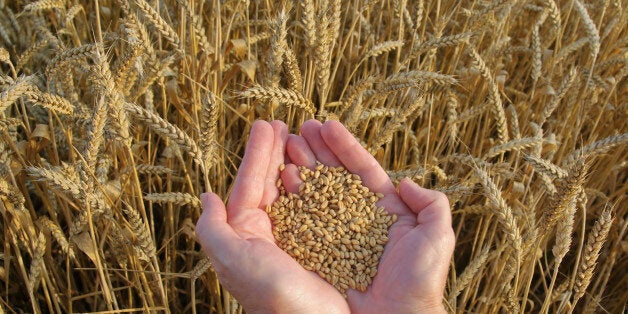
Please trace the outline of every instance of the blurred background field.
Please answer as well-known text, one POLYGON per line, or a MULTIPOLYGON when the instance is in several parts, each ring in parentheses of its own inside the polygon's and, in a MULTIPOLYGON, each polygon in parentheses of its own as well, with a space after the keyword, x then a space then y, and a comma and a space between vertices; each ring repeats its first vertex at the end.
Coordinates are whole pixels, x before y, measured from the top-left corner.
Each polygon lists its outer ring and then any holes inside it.
POLYGON ((238 167, 252 122, 258 119, 283 119, 294 133, 307 118, 341 120, 384 167, 395 182, 404 177, 448 195, 458 238, 443 303, 450 312, 624 312, 628 298, 627 219, 628 144, 628 12, 625 1, 555 0, 458 1, 446 0, 297 0, 293 1, 127 0, 0 0, 0 237, 0 313, 137 312, 151 311, 236 313, 243 310, 218 281, 195 239, 195 223, 200 213, 199 193, 210 190, 226 198, 238 167))

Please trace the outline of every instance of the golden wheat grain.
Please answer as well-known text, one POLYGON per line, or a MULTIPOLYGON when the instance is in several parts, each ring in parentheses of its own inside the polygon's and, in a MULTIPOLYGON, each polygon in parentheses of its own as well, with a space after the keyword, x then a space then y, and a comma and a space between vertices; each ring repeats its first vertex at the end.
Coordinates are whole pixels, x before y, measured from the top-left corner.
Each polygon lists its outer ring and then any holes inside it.
POLYGON ((22 97, 27 92, 31 90, 35 89, 35 87, 32 83, 30 77, 22 77, 10 85, 7 89, 0 93, 0 111, 2 111, 9 106, 22 97))
POLYGON ((532 36, 531 45, 531 50, 533 51, 532 58, 532 62, 531 77, 536 84, 542 73, 542 52, 540 32, 540 28, 544 21, 547 15, 548 14, 544 12, 538 19, 534 24, 532 31, 531 38, 532 36))
MULTIPOLYGON (((484 188, 485 193, 493 208, 492 212, 496 215, 505 235, 510 251, 508 255, 505 269, 505 273, 501 279, 502 287, 508 294, 512 294, 516 288, 511 285, 511 280, 517 281, 518 280, 523 250, 521 232, 519 228, 518 223, 513 214, 513 210, 506 202, 502 196, 500 191, 492 180, 484 170, 477 168, 473 168, 474 172, 480 180, 480 182, 484 188)), ((511 310, 515 309, 519 305, 511 299, 508 305, 511 310)))
POLYGON ((67 64, 79 59, 86 58, 93 58, 95 50, 97 49, 97 44, 86 44, 74 48, 64 49, 57 54, 46 66, 46 77, 51 78, 57 73, 67 64))
POLYGON ((530 155, 525 154, 523 157, 526 162, 530 163, 537 172, 540 172, 545 174, 551 176, 552 179, 561 179, 567 176, 567 172, 559 166, 552 163, 548 160, 538 157, 530 155))
POLYGON ((541 116, 541 124, 545 122, 545 121, 554 111, 557 108, 561 101, 573 84, 575 80, 577 75, 577 71, 575 67, 572 67, 569 72, 563 79, 559 87, 549 104, 543 108, 543 112, 541 116))
POLYGON ((126 146, 130 146, 131 140, 131 136, 129 132, 129 123, 127 115, 124 109, 124 101, 120 91, 115 84, 114 78, 109 67, 109 63, 105 60, 105 56, 101 46, 99 44, 94 53, 94 60, 95 64, 91 68, 91 72, 97 92, 100 93, 105 97, 104 101, 108 102, 107 106, 108 110, 109 120, 116 134, 119 138, 126 146))
POLYGON ((89 169, 94 169, 99 150, 103 140, 103 134, 107 119, 108 104, 105 100, 105 97, 101 97, 96 103, 87 133, 87 144, 83 153, 85 161, 89 169))
POLYGON ((266 68, 264 82, 269 86, 275 88, 279 87, 279 83, 280 79, 279 75, 283 66, 284 58, 284 54, 287 49, 287 45, 286 38, 287 34, 286 25, 287 17, 285 12, 281 11, 278 15, 276 20, 271 29, 272 33, 270 44, 270 50, 266 58, 266 68))
POLYGON ((198 262, 196 264, 192 270, 190 272, 190 278, 194 281, 201 277, 205 272, 211 268, 211 263, 210 258, 206 257, 204 258, 198 262))

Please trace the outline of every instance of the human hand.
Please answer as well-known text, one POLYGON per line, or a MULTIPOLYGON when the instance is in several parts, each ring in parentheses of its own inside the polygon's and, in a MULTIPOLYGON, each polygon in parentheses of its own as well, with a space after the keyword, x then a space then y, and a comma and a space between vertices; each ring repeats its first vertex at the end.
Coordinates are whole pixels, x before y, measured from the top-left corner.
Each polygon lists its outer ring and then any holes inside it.
POLYGON ((442 298, 451 257, 454 248, 455 238, 451 225, 451 216, 448 201, 445 195, 439 192, 422 188, 408 179, 401 180, 397 191, 387 174, 376 161, 338 121, 328 121, 324 125, 314 119, 304 123, 301 129, 301 136, 290 135, 286 145, 287 154, 294 165, 288 165, 281 178, 289 191, 297 191, 299 182, 296 166, 315 167, 317 161, 330 166, 342 166, 361 177, 363 184, 375 193, 381 193, 385 195, 378 203, 390 213, 398 215, 398 220, 389 230, 389 241, 386 245, 378 267, 378 271, 371 284, 364 293, 352 289, 347 291, 347 300, 352 312, 367 313, 365 312, 379 313, 444 312, 442 298))
POLYGON ((291 135, 286 145, 287 130, 283 123, 274 121, 270 131, 266 122, 256 122, 251 132, 251 136, 228 203, 226 212, 223 204, 215 194, 202 195, 204 210, 197 226, 198 237, 204 249, 211 259, 223 285, 232 292, 248 311, 329 312, 346 312, 350 309, 356 312, 418 312, 444 310, 441 303, 449 262, 453 249, 454 239, 447 199, 440 193, 420 188, 409 180, 402 181, 397 192, 386 174, 371 155, 362 148, 348 131, 337 122, 327 122, 324 126, 313 120, 305 123, 301 130, 302 136, 291 135), (342 165, 350 171, 361 176, 364 184, 372 190, 386 195, 378 204, 400 218, 390 229, 389 240, 379 264, 377 276, 364 294, 354 290, 347 291, 347 303, 335 289, 313 272, 306 271, 288 255, 277 247, 272 234, 270 221, 262 209, 279 195, 275 183, 279 174, 277 168, 284 160, 284 146, 293 164, 288 164, 281 176, 288 191, 297 192, 299 181, 297 165, 314 167, 317 160, 332 166, 342 165))
POLYGON ((279 192, 275 184, 279 176, 279 165, 285 162, 284 152, 287 136, 287 127, 283 122, 277 121, 270 122, 258 121, 253 124, 247 146, 226 207, 216 194, 208 193, 202 194, 203 212, 198 221, 196 230, 198 238, 205 252, 209 257, 222 285, 238 300, 249 313, 261 312, 286 313, 334 313, 349 312, 349 308, 345 300, 339 292, 316 274, 304 269, 291 257, 277 246, 272 232, 270 220, 265 211, 266 205, 271 204, 278 197, 279 192))

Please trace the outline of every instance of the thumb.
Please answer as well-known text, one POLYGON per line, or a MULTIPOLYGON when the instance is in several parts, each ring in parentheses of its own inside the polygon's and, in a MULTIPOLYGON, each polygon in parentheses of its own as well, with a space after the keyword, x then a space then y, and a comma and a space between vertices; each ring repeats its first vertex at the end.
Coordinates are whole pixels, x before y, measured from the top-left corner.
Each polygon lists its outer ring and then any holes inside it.
POLYGON ((398 188, 398 192, 402 200, 409 207, 411 211, 417 214, 417 222, 420 224, 430 223, 442 227, 451 226, 452 221, 450 208, 448 198, 441 192, 420 187, 420 186, 408 178, 404 178, 399 184, 398 188))
POLYGON ((227 215, 225 206, 219 196, 213 193, 204 193, 200 195, 203 211, 196 225, 196 233, 198 240, 202 247, 205 253, 216 260, 221 260, 221 257, 231 251, 236 243, 240 239, 233 229, 227 222, 227 215))

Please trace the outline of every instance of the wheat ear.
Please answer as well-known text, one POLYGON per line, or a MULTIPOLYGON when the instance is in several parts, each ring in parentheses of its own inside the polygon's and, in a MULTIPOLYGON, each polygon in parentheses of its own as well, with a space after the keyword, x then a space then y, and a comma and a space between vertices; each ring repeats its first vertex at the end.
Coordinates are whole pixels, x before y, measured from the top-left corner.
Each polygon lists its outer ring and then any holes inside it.
POLYGON ((584 294, 591 280, 599 255, 601 249, 606 240, 608 234, 613 221, 611 206, 607 206, 598 219, 589 233, 586 245, 582 254, 579 267, 576 274, 576 280, 574 286, 574 297, 573 304, 575 305, 584 294))
POLYGON ((204 160, 202 152, 197 146, 195 141, 182 130, 154 113, 142 108, 135 104, 127 102, 125 105, 125 109, 132 114, 138 119, 144 122, 155 132, 172 140, 184 149, 194 160, 204 171, 204 160))

